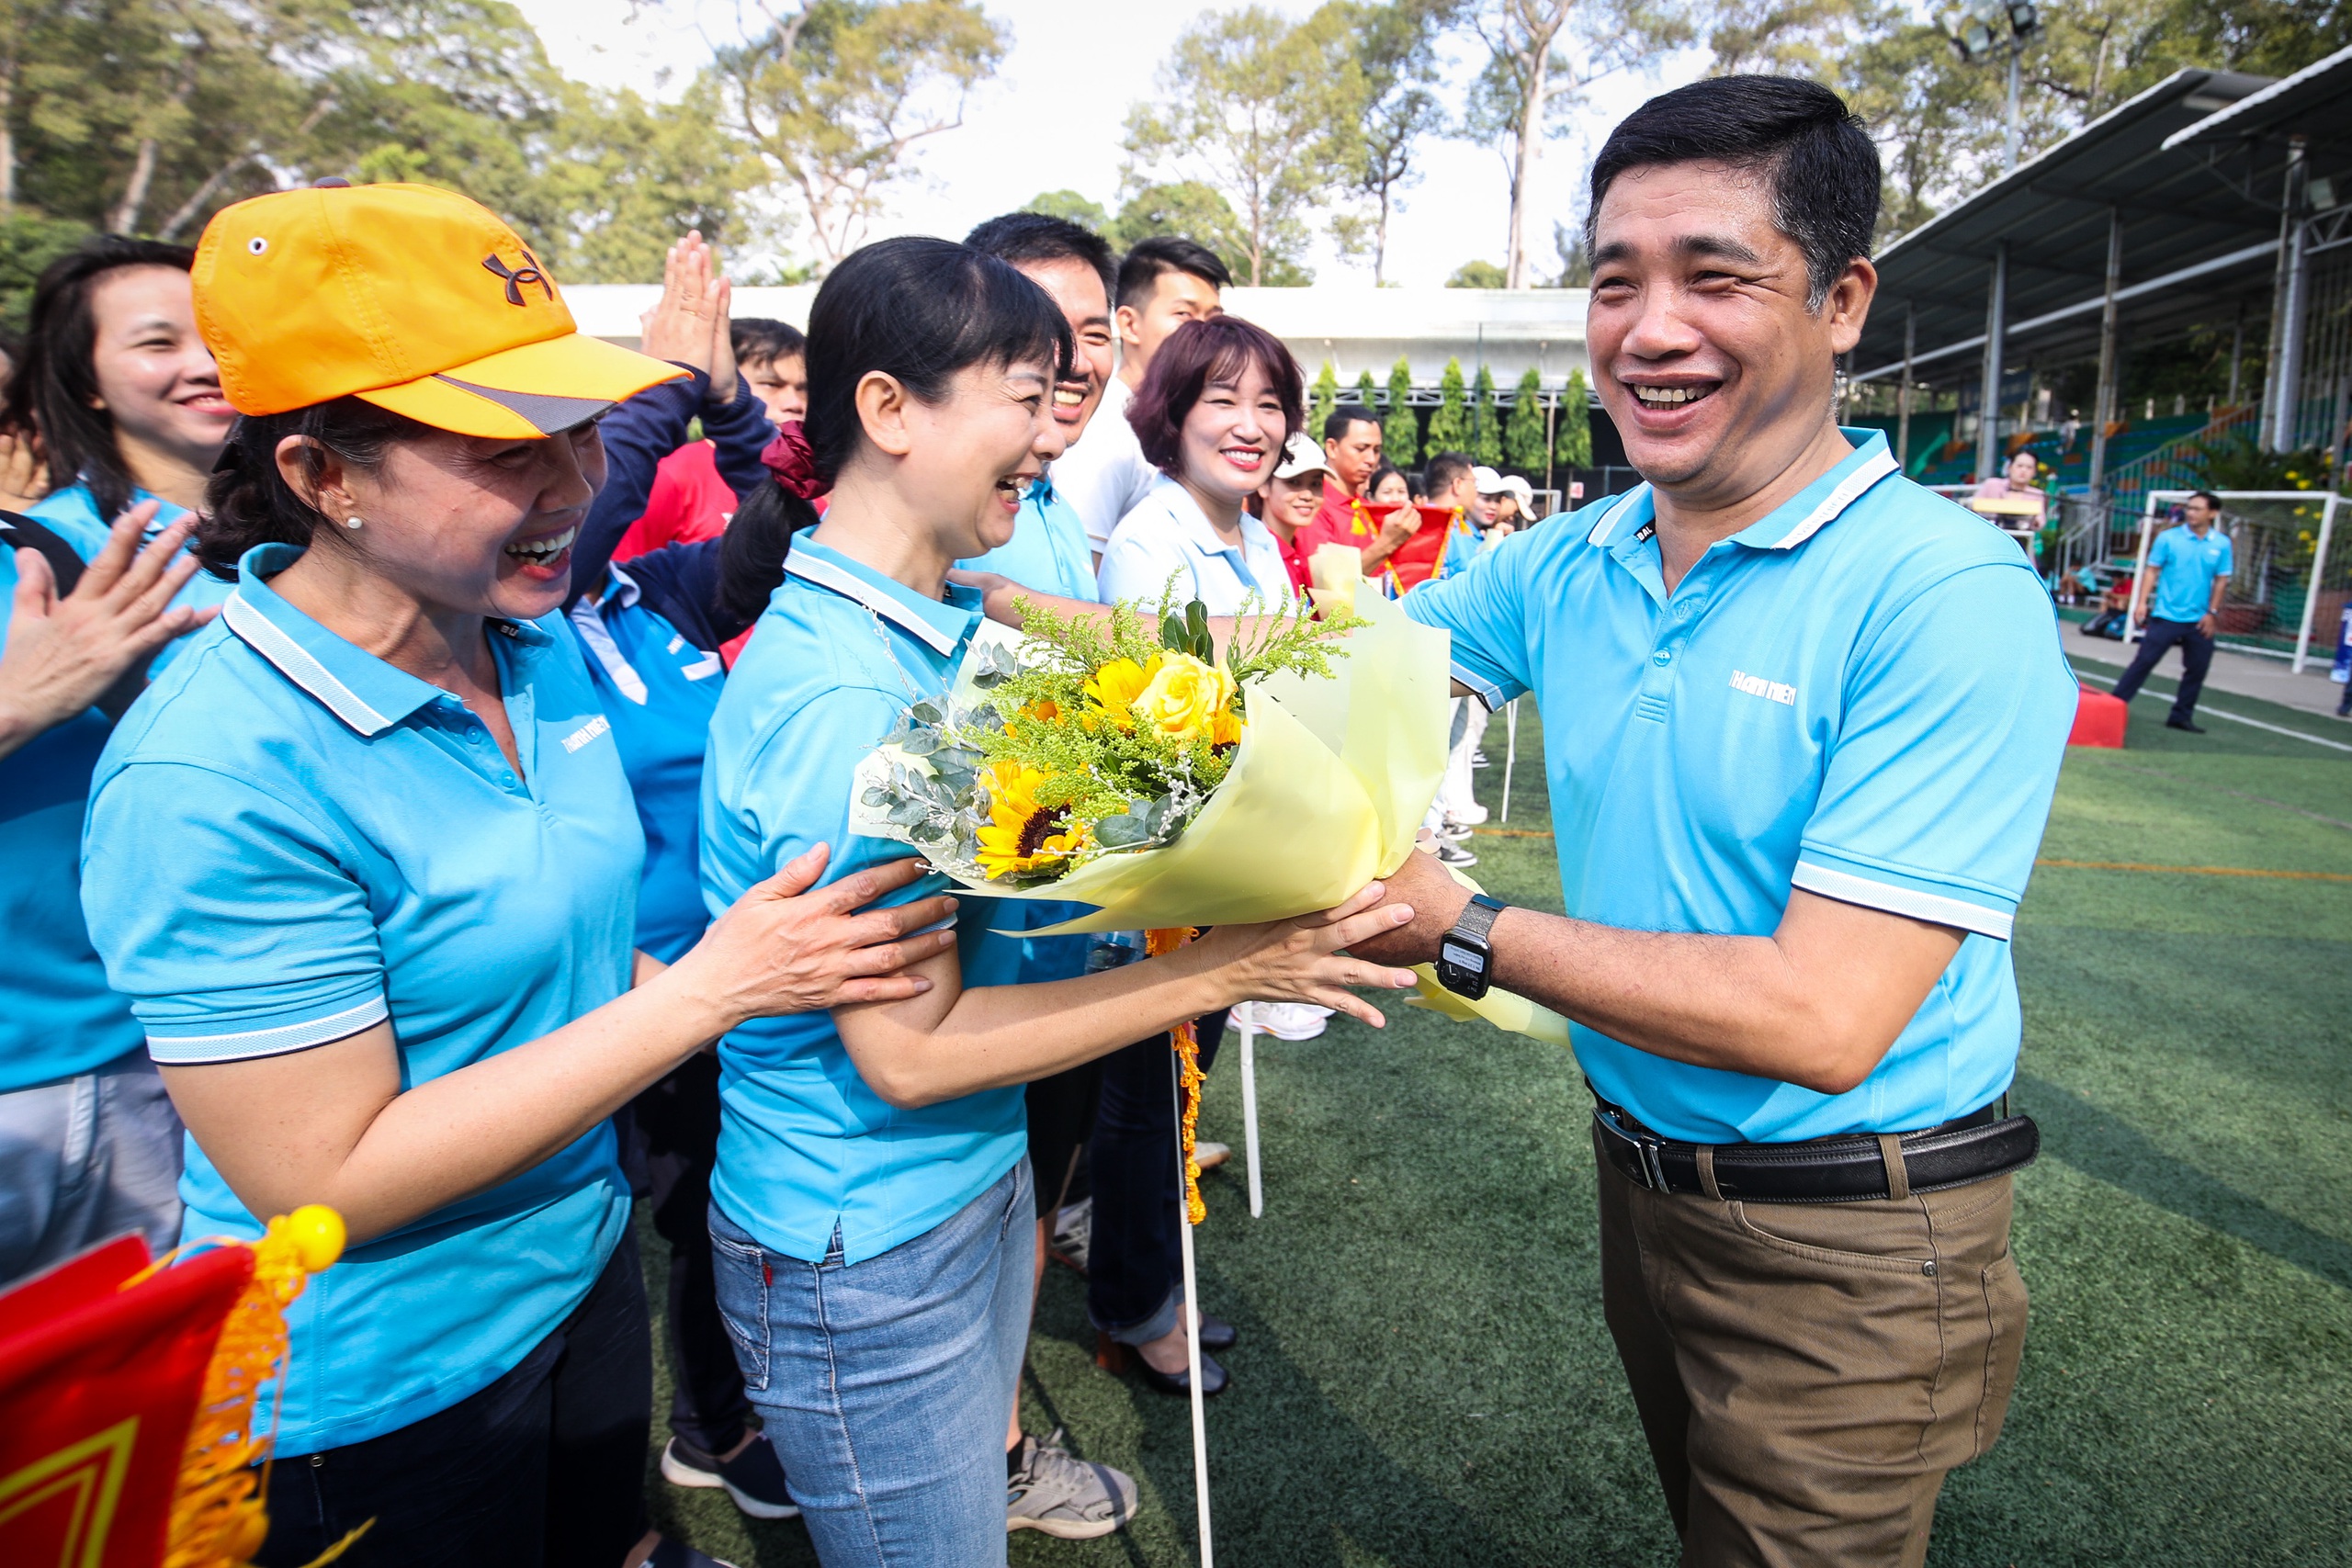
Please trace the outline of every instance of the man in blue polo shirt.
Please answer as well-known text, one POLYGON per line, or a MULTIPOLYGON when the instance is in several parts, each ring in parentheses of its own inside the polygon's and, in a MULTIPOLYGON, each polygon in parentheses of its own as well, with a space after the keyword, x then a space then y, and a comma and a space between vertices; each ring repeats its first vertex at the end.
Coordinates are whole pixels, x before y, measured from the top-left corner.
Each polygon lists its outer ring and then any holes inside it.
POLYGON ((2031 1122, 2007 1114, 2021 1022, 2007 941, 2047 814, 2075 699, 2046 598, 2030 565, 1999 532, 1901 478, 1882 435, 1833 423, 1834 363, 1859 337, 1877 279, 1868 259, 1881 184, 1873 143, 1834 93, 1793 79, 1731 76, 1655 97, 1615 130, 1592 169, 1589 342, 1596 383, 1645 485, 1496 547, 1467 570, 1407 596, 1408 614, 1450 631, 1458 689, 1495 705, 1525 691, 1542 703, 1566 917, 1471 900, 1422 855, 1388 882, 1419 918, 1364 956, 1438 962, 1444 983, 1475 996, 1490 981, 1561 1010, 1595 1098, 1604 1304, 1688 1563, 1917 1564, 1944 1474, 1991 1445, 2019 1365, 2026 1297, 2008 1248, 2011 1175, 2035 1150, 2031 1122))
POLYGON ((2191 495, 2182 508, 2185 523, 2158 536, 2151 550, 2137 617, 2145 628, 2138 653, 2112 693, 2128 704, 2174 645, 2181 647, 2184 669, 2166 722, 2168 728, 2201 734, 2204 728, 2193 722, 2194 709, 2213 656, 2216 620, 2234 565, 2232 540, 2213 527, 2222 509, 2218 496, 2203 490, 2191 495))
POLYGON ((82 567, 86 544, 28 517, 0 521, 0 1287, 122 1232, 138 1231, 157 1252, 177 1242, 181 1130, 126 999, 109 989, 79 903, 81 829, 94 768, 117 718, 145 681, 140 668, 170 640, 211 618, 212 608, 173 604, 198 567, 181 549, 195 523, 187 513, 139 548, 157 507, 151 502, 126 513, 82 567))

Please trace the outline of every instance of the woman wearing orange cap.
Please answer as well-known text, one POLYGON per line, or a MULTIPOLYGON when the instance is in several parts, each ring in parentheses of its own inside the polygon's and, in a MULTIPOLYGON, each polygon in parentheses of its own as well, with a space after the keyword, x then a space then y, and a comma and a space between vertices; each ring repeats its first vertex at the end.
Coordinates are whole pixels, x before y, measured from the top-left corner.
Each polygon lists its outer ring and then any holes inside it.
POLYGON ((119 728, 94 780, 85 851, 84 902, 113 987, 129 998, 190 1134, 187 1235, 259 1235, 259 1219, 311 1201, 340 1209, 356 1246, 292 1308, 263 1563, 300 1563, 372 1519, 346 1564, 699 1564, 709 1560, 646 1531, 642 1490, 651 1399, 647 1314, 608 1116, 707 1043, 755 1016, 919 995, 931 982, 895 971, 945 949, 944 898, 851 914, 912 880, 914 862, 876 866, 807 897, 827 858, 820 848, 757 885, 667 969, 630 947, 642 839, 613 741, 574 642, 558 628, 572 539, 605 473, 595 416, 676 368, 579 335, 550 278, 503 222, 455 194, 400 185, 277 193, 229 208, 207 229, 193 272, 198 319, 242 421, 209 491, 198 553, 238 589, 119 728))

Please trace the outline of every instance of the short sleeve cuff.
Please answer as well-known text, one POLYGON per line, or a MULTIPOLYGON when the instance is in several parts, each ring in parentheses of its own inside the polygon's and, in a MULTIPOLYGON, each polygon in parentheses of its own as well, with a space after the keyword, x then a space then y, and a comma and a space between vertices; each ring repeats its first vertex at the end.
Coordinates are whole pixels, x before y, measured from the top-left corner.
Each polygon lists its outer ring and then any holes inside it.
POLYGON ((381 991, 355 1004, 300 1018, 267 1021, 249 1021, 251 1026, 234 1031, 197 1032, 198 1020, 165 1024, 148 1021, 148 1047, 151 1057, 160 1065, 199 1065, 258 1058, 305 1050, 349 1037, 388 1019, 390 1011, 381 991))
POLYGON ((1802 849, 1792 877, 1793 886, 1839 901, 1953 927, 2005 942, 2010 939, 2017 900, 1997 890, 1958 880, 1928 876, 1915 870, 1902 870, 1807 844, 1802 849))

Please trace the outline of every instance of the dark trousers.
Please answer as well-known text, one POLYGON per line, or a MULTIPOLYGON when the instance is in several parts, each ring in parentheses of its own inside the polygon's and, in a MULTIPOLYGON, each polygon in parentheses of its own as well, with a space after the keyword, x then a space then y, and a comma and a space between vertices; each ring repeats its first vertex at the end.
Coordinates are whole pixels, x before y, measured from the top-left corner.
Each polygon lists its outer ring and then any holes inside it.
POLYGON ((752 1415, 738 1364, 717 1305, 707 1217, 720 1120, 716 1055, 697 1054, 641 1094, 629 1106, 647 1180, 654 1227, 669 1245, 666 1352, 673 1380, 671 1430, 688 1444, 710 1453, 725 1453, 741 1440, 752 1415))
POLYGON ((264 1568, 290 1568, 308 1562, 351 1529, 372 1519, 375 1523, 338 1562, 349 1568, 616 1568, 647 1529, 644 1490, 651 1396, 650 1331, 639 1262, 633 1238, 627 1234, 582 1303, 507 1374, 454 1406, 381 1437, 310 1455, 279 1455, 268 1474, 268 1540, 255 1560, 264 1568))
MULTIPOLYGON (((1150 1324, 1169 1309, 1181 1281, 1181 1189, 1176 1167, 1179 1134, 1172 1087, 1172 1051, 1169 1036, 1161 1033, 1103 1057, 1101 1100, 1088 1156, 1092 1204, 1088 1259, 1089 1309, 1095 1325, 1114 1334, 1150 1324)), ((1213 1063, 1227 1016, 1221 1010, 1198 1021, 1200 1066, 1205 1074, 1213 1063)))
POLYGON ((2009 1248, 2012 1179, 2007 1176, 1898 1200, 1814 1204, 1742 1202, 1638 1189, 1597 1151, 1603 1307, 1689 1568, 1919 1568, 1945 1473, 1990 1450, 2018 1376, 2028 1297, 2009 1248))
POLYGON ((2192 716, 2214 653, 2214 639, 2199 631, 2199 622, 2169 620, 2150 615, 2137 656, 2113 689, 2113 694, 2128 703, 2176 643, 2182 648, 2184 670, 2168 719, 2186 723, 2192 716))

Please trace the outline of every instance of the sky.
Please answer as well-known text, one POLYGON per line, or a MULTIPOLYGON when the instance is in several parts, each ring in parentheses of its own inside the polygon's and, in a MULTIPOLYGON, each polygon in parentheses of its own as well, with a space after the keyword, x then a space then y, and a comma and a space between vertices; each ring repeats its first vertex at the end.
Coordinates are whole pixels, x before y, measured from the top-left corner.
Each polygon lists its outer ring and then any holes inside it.
MULTIPOLYGON (((996 77, 974 95, 962 127, 928 140, 917 161, 917 176, 895 186, 888 213, 867 237, 928 232, 958 237, 983 218, 1017 209, 1043 191, 1068 188, 1115 210, 1121 183, 1123 126, 1130 106, 1154 95, 1159 64, 1187 23, 1219 7, 1189 0, 985 0, 988 12, 1012 28, 1012 47, 996 77)), ((729 0, 518 0, 565 73, 594 85, 674 96, 709 57, 712 39, 730 36, 738 12, 729 0)), ((1508 186, 1501 156, 1484 145, 1431 140, 1422 152, 1424 174, 1391 225, 1388 280, 1410 286, 1436 286, 1469 259, 1502 263, 1508 226, 1508 186)), ((1699 75, 1701 60, 1686 53, 1648 77, 1613 77, 1595 85, 1589 101, 1559 118, 1566 134, 1547 143, 1537 174, 1527 229, 1531 270, 1554 271, 1552 222, 1571 220, 1586 162, 1611 123, 1652 93, 1699 75)), ((1308 261, 1318 281, 1370 283, 1370 265, 1343 261, 1320 239, 1308 261)), ((1313 9, 1311 0, 1272 0, 1273 9, 1298 17, 1313 9)), ((1470 75, 1469 55, 1458 51, 1457 83, 1470 75)))

